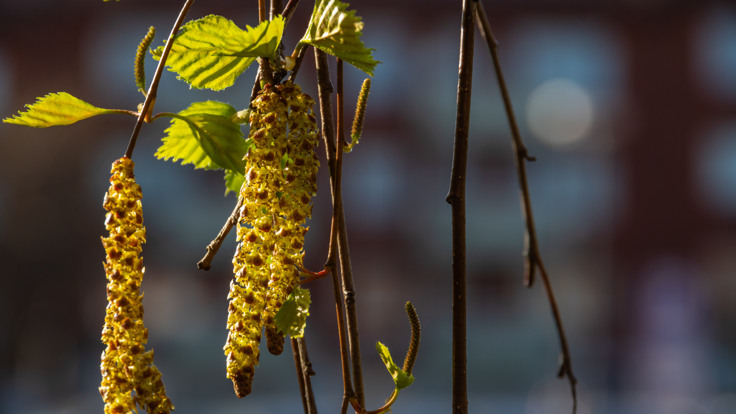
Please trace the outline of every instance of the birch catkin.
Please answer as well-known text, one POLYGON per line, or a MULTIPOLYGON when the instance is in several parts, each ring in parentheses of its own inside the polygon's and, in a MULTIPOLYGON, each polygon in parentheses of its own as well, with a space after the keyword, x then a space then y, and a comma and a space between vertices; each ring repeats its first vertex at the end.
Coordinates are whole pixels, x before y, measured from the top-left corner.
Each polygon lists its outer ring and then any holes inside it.
POLYGON ((144 271, 140 254, 146 239, 140 199, 142 195, 140 186, 136 183, 133 172, 134 164, 128 157, 113 162, 109 189, 102 205, 108 211, 105 223, 109 235, 101 239, 106 252, 106 261, 104 265, 108 282, 107 287, 108 304, 101 338, 106 347, 101 358, 102 381, 99 390, 105 404, 105 414, 119 414, 136 412, 136 404, 150 414, 169 413, 174 407, 166 394, 159 370, 153 363, 153 351, 144 351, 149 334, 142 321, 143 313, 141 285, 144 271))
POLYGON ((312 112, 314 101, 296 85, 288 83, 274 87, 267 84, 252 103, 249 139, 252 144, 246 157, 246 180, 240 192, 243 202, 237 226, 238 246, 233 260, 234 276, 229 295, 230 302, 227 324, 229 332, 224 349, 227 359, 227 377, 231 379, 237 396, 242 397, 251 392, 254 371, 260 356, 259 346, 264 325, 266 332, 269 351, 275 354, 282 352, 284 339, 275 326, 274 317, 299 280, 299 269, 302 265, 305 228, 303 224, 311 214, 311 198, 316 191, 316 171, 319 164, 313 149, 317 143, 316 121, 312 112))

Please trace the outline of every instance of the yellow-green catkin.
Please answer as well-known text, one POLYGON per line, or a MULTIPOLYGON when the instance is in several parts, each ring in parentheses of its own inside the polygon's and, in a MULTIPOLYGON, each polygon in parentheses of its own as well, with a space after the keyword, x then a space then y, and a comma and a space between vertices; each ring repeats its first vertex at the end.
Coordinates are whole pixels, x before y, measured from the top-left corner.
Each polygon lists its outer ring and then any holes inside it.
POLYGON ((142 195, 140 186, 136 183, 133 172, 134 164, 130 159, 125 157, 115 161, 112 166, 109 189, 102 205, 108 211, 105 223, 109 235, 101 239, 106 252, 106 261, 104 265, 108 282, 107 287, 108 304, 101 338, 106 347, 101 358, 102 381, 99 390, 105 404, 104 410, 106 414, 136 413, 136 405, 150 414, 170 413, 174 408, 166 394, 159 370, 153 363, 153 351, 144 351, 149 333, 142 322, 143 313, 141 285, 144 271, 140 255, 146 236, 140 199, 142 195))
POLYGON ((279 202, 274 211, 276 226, 276 242, 271 263, 272 274, 268 289, 263 317, 266 329, 267 340, 270 353, 279 354, 283 348, 283 335, 277 329, 273 320, 275 315, 291 292, 299 284, 299 268, 303 266, 303 252, 304 239, 307 229, 303 224, 311 215, 311 199, 317 193, 316 178, 319 162, 314 150, 318 143, 318 128, 313 112, 315 102, 310 96, 303 93, 297 84, 287 83, 280 87, 281 96, 286 102, 289 110, 287 125, 288 136, 286 154, 284 158, 282 174, 285 180, 279 202))
POLYGON ((265 298, 271 276, 270 261, 275 244, 274 225, 274 210, 284 182, 281 172, 280 163, 286 148, 286 130, 287 106, 275 89, 267 84, 252 103, 249 139, 252 143, 246 156, 246 180, 239 195, 244 199, 237 225, 238 246, 233 260, 234 277, 228 297, 230 301, 227 325, 229 332, 224 349, 227 360, 227 375, 233 382, 235 392, 238 397, 243 397, 251 392, 254 371, 260 356, 259 346, 263 327, 262 313, 265 306, 265 298))
POLYGON ((284 336, 275 328, 274 317, 290 293, 299 282, 299 269, 302 265, 305 228, 303 224, 311 214, 311 197, 316 193, 316 175, 319 162, 313 150, 317 143, 317 125, 312 110, 315 102, 296 85, 289 83, 273 87, 267 84, 251 105, 249 139, 252 144, 246 157, 245 181, 240 194, 244 202, 237 224, 238 245, 233 261, 235 274, 228 297, 230 301, 227 325, 229 332, 224 349, 227 359, 227 375, 233 382, 236 395, 242 397, 250 393, 255 369, 260 355, 259 347, 264 326, 266 332, 269 352, 279 354, 283 350, 284 336))

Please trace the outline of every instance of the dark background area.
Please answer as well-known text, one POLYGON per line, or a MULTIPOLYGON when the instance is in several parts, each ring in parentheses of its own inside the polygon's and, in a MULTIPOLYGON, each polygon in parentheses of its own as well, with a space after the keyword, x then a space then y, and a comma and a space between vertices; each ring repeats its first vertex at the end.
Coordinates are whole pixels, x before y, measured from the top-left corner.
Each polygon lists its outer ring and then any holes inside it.
MULTIPOLYGON (((499 44, 499 53, 526 145, 538 160, 527 167, 541 248, 562 312, 578 380, 581 414, 726 414, 736 410, 736 37, 736 8, 732 2, 659 0, 553 1, 484 1, 499 44)), ((450 206, 444 201, 449 185, 455 106, 461 1, 352 1, 366 25, 363 39, 382 63, 375 72, 362 141, 345 159, 343 179, 346 213, 355 277, 368 406, 378 408, 394 386, 373 347, 379 339, 401 360, 410 335, 402 304, 411 299, 422 319, 423 341, 414 372, 417 381, 400 395, 394 412, 447 413, 451 403, 450 206)), ((101 412, 99 360, 105 303, 102 199, 108 185, 110 164, 124 153, 135 119, 108 114, 70 126, 39 130, 2 123, 0 134, 0 413, 101 412)), ((250 397, 238 401, 224 372, 225 320, 234 238, 231 234, 209 272, 198 271, 195 265, 235 204, 234 195, 224 196, 222 173, 197 171, 152 157, 168 124, 164 119, 145 126, 134 155, 148 234, 145 257, 145 320, 156 361, 178 413, 297 413, 301 406, 291 355, 263 356, 250 397)), ((542 287, 523 288, 523 225, 508 127, 486 46, 477 38, 468 175, 468 370, 471 413, 569 413, 571 405, 567 382, 556 378, 559 345, 542 287)), ((47 92, 65 91, 100 107, 134 109, 142 99, 133 82, 132 61, 138 43, 152 24, 157 28, 156 46, 167 36, 181 1, 52 1, 0 0, 0 117, 8 117, 47 92)), ((342 393, 330 281, 311 283, 313 305, 306 332, 319 410, 336 412, 342 393)), ((244 109, 256 70, 253 66, 229 89, 219 93, 189 89, 171 73, 164 74, 155 111, 178 112, 194 101, 216 99, 244 109)), ((307 244, 306 264, 316 271, 324 262, 329 228, 328 177, 322 172, 307 244)), ((192 20, 214 12, 232 19, 241 27, 257 24, 256 2, 198 1, 188 15, 192 20)), ((284 44, 290 52, 304 30, 312 6, 304 1, 287 29, 284 44)), ((314 96, 316 80, 310 57, 297 81, 314 96)), ((365 74, 346 66, 348 95, 355 97, 365 74)), ((147 59, 149 80, 156 62, 147 59)))

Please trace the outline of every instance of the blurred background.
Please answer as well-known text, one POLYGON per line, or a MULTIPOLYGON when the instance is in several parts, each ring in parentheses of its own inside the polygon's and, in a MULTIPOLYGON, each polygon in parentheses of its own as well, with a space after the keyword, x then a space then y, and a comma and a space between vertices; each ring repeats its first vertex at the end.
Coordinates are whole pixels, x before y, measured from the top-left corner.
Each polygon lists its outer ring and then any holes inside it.
MULTIPOLYGON (((580 414, 723 414, 736 412, 736 6, 730 1, 688 0, 505 0, 484 3, 498 41, 501 62, 526 144, 537 161, 527 166, 541 250, 565 324, 579 386, 580 414)), ((417 381, 394 404, 395 413, 448 413, 451 404, 450 207, 444 200, 450 183, 461 1, 355 0, 352 5, 365 22, 364 40, 382 63, 375 72, 362 141, 345 159, 343 181, 347 222, 355 278, 368 407, 379 407, 394 387, 373 346, 380 339, 401 360, 410 335, 402 304, 412 300, 422 320, 423 340, 414 372, 417 381)), ((101 413, 99 360, 105 300, 102 198, 108 186, 110 164, 124 153, 135 119, 110 114, 73 125, 40 130, 0 124, 0 413, 101 413)), ((235 195, 224 196, 222 175, 154 159, 167 121, 145 125, 134 156, 148 234, 145 256, 145 321, 160 370, 178 413, 282 413, 302 410, 290 352, 278 357, 263 354, 252 395, 238 401, 224 372, 225 321, 234 237, 229 237, 208 273, 195 267, 235 204, 235 195)), ((468 363, 470 413, 570 413, 568 382, 556 378, 559 345, 543 287, 523 288, 523 225, 508 126, 486 46, 478 37, 476 47, 468 178, 468 363)), ((138 43, 152 24, 159 30, 154 46, 166 37, 183 2, 130 0, 107 4, 100 1, 0 0, 0 117, 8 117, 47 92, 64 91, 101 107, 132 109, 142 100, 133 83, 132 60, 138 43)), ((312 379, 320 412, 337 412, 342 392, 331 282, 323 280, 310 284, 313 302, 306 339, 316 375, 312 379)), ((255 73, 254 66, 231 88, 219 93, 189 89, 171 73, 164 74, 155 111, 177 112, 195 101, 214 99, 245 108, 255 73)), ((327 178, 323 172, 307 239, 306 266, 317 271, 325 260, 329 227, 327 178)), ((221 13, 241 26, 257 24, 256 2, 211 1, 194 3, 190 19, 221 13)), ((289 53, 305 29, 312 4, 301 2, 284 38, 289 53)), ((347 94, 355 97, 365 74, 346 65, 347 94)), ((297 81, 316 96, 312 54, 297 81)), ((148 58, 149 80, 155 63, 148 58)))

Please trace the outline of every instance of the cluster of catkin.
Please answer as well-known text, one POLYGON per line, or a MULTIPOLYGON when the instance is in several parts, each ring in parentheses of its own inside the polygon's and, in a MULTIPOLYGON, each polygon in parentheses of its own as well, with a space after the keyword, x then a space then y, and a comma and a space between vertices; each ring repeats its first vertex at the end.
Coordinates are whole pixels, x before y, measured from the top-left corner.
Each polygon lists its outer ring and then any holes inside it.
POLYGON ((108 414, 136 413, 136 404, 150 414, 168 413, 175 408, 166 394, 159 370, 153 363, 153 350, 145 351, 148 333, 142 321, 143 313, 141 285, 144 271, 140 255, 146 236, 142 213, 141 198, 141 187, 136 183, 133 172, 135 164, 128 158, 122 158, 115 161, 112 166, 109 190, 104 198, 103 207, 108 211, 105 223, 109 235, 101 239, 106 252, 106 261, 104 265, 108 282, 107 287, 108 302, 101 339, 106 346, 101 358, 102 381, 99 390, 105 403, 104 412, 108 414))
POLYGON ((276 328, 273 318, 299 281, 299 269, 302 265, 304 237, 307 229, 303 224, 311 214, 311 198, 316 192, 316 176, 319 164, 314 148, 318 145, 318 128, 313 113, 314 101, 295 84, 287 83, 275 87, 267 84, 251 104, 249 139, 252 143, 246 156, 245 182, 240 193, 243 203, 237 224, 237 248, 233 259, 234 276, 228 297, 230 301, 227 325, 229 332, 224 349, 227 360, 227 377, 231 379, 237 396, 243 397, 251 392, 254 371, 260 356, 259 346, 264 328, 266 333, 268 348, 271 353, 278 354, 283 351, 284 337, 276 328))

